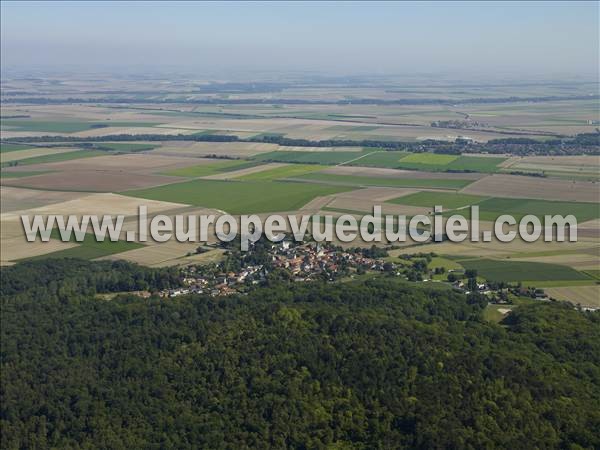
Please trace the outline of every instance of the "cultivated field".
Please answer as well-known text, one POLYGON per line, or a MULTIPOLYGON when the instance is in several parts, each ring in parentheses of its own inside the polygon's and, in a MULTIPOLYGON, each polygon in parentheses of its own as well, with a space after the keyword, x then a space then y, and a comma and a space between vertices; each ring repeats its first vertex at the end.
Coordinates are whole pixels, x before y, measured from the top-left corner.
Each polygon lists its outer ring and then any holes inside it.
POLYGON ((24 160, 36 157, 58 154, 62 153, 73 152, 73 148, 30 148, 28 149, 19 150, 15 151, 3 152, 0 157, 0 162, 3 164, 11 162, 20 160, 24 160))
POLYGON ((515 261, 511 261, 487 259, 481 259, 461 259, 457 261, 467 270, 476 270, 479 275, 489 280, 500 281, 520 282, 527 281, 590 281, 590 277, 571 268, 555 264, 515 261))
POLYGON ((431 188, 450 189, 461 189, 472 181, 457 179, 433 178, 425 178, 408 174, 404 177, 393 178, 389 177, 384 178, 364 176, 338 175, 323 173, 312 173, 296 177, 297 180, 318 182, 336 185, 343 185, 359 187, 366 186, 397 187, 431 188))
POLYGON ((568 301, 575 304, 579 304, 584 307, 593 308, 600 308, 600 285, 596 285, 592 286, 578 286, 558 287, 546 288, 545 291, 549 296, 559 300, 568 301))
POLYGON ((182 183, 173 184, 144 190, 138 190, 123 192, 126 195, 163 201, 176 201, 198 206, 222 210, 232 214, 238 214, 280 211, 292 211, 301 207, 316 197, 350 190, 350 188, 338 186, 330 186, 312 183, 272 182, 254 181, 250 182, 206 180, 195 180, 182 183))
POLYGON ((460 180, 478 180, 485 175, 478 173, 442 173, 436 172, 394 169, 343 165, 325 168, 322 172, 323 174, 342 175, 384 178, 412 178, 435 179, 460 180))
POLYGON ((555 283, 585 284, 589 286, 559 286, 551 289, 573 289, 564 295, 584 299, 595 293, 591 273, 600 269, 600 157, 596 155, 544 156, 516 156, 512 153, 471 154, 476 143, 497 139, 526 138, 548 140, 577 133, 594 133, 598 116, 597 100, 585 98, 595 84, 551 84, 471 86, 446 81, 391 77, 381 83, 296 82, 267 93, 248 91, 203 93, 204 81, 186 80, 170 81, 114 79, 88 81, 52 80, 40 84, 26 79, 10 80, 10 92, 18 93, 2 104, 2 138, 19 137, 18 143, 1 143, 2 264, 45 254, 91 258, 126 259, 153 266, 218 261, 223 252, 212 249, 208 256, 194 254, 196 245, 147 243, 134 249, 121 242, 110 248, 89 244, 57 243, 24 245, 17 219, 20 213, 126 214, 126 230, 137 230, 135 215, 139 204, 147 204, 151 212, 168 214, 218 210, 233 213, 304 212, 362 217, 378 203, 386 214, 428 214, 433 206, 441 203, 447 215, 459 212, 468 217, 470 204, 480 206, 481 230, 492 230, 491 220, 502 214, 524 215, 575 214, 580 221, 578 243, 450 243, 428 244, 393 250, 388 260, 398 262, 399 253, 436 252, 435 264, 448 268, 462 265, 455 258, 471 260, 490 276, 516 277, 548 286, 555 283), (266 142, 197 142, 193 140, 216 134, 247 139, 305 139, 283 145, 266 142), (516 101, 515 97, 560 96, 581 95, 579 100, 516 101), (473 141, 452 154, 442 153, 459 136, 473 141), (427 138, 446 142, 433 150, 423 152, 427 138), (489 104, 468 99, 509 98, 513 100, 489 104), (23 102, 22 97, 47 97, 47 103, 23 102), (31 137, 51 136, 53 140, 32 142, 31 137), (364 141, 353 146, 338 140, 364 141), (116 139, 117 134, 132 135, 127 139, 116 139), (389 148, 388 143, 406 143, 389 148), (339 142, 314 142, 329 139, 339 142))
POLYGON ((560 179, 551 179, 521 176, 496 174, 491 176, 485 177, 461 190, 462 193, 485 196, 524 198, 531 198, 549 200, 591 202, 599 202, 600 184, 583 181, 572 181, 560 179))

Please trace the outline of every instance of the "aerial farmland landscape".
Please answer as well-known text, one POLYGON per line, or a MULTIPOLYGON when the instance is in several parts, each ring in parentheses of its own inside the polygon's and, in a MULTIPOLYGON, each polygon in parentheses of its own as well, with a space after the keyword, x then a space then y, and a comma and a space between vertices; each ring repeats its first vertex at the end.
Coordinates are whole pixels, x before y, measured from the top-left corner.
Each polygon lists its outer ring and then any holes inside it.
POLYGON ((356 449, 379 448, 600 448, 600 157, 600 96, 598 3, 577 2, 472 4, 398 3, 248 3, 168 5, 164 2, 3 3, 0 126, 0 265, 2 304, 2 382, 0 419, 2 448, 290 448, 356 449), (95 227, 66 233, 58 220, 37 236, 29 218, 87 221, 102 216, 122 217, 122 225, 110 239, 99 238, 95 227), (359 223, 359 237, 317 238, 330 219, 359 223), (176 237, 146 239, 147 223, 175 223, 176 237), (233 18, 240 31, 225 34, 232 13, 244 13, 265 27, 260 32, 233 18), (192 221, 213 216, 202 239, 180 239, 178 232, 192 234, 192 221), (274 216, 289 217, 278 240, 261 228, 274 216), (231 216, 240 233, 227 240, 218 220, 231 216), (527 44, 499 35, 496 14, 527 44), (419 26, 433 18, 441 39, 427 38, 419 26), (477 42, 444 21, 447 17, 479 33, 477 42), (470 223, 462 239, 450 230, 459 216, 470 223), (372 34, 359 40, 349 26, 363 23, 372 34), (294 224, 308 217, 309 232, 298 239, 294 224), (297 16, 315 28, 311 37, 297 27, 297 16), (183 28, 169 37, 162 27, 171 20, 183 28), (345 17, 329 33, 325 18, 345 17), (571 217, 563 231, 551 217, 571 217), (104 43, 103 29, 121 27, 104 43), (42 15, 44 11, 64 26, 61 31, 42 15), (525 20, 521 23, 501 15, 509 10, 525 20), (423 239, 427 224, 441 228, 423 239), (396 240, 403 222, 410 236, 396 240), (383 240, 360 238, 380 230, 383 240), (152 40, 151 23, 165 40, 152 40), (242 229, 250 216, 262 224, 242 229), (265 24, 281 33, 273 40, 265 24), (410 49, 402 42, 421 36, 410 49), (165 60, 156 61, 154 43, 165 60), (562 26, 572 34, 553 35, 562 26), (196 49, 198 62, 186 52, 196 49))
POLYGON ((2 265, 43 256, 81 255, 93 259, 122 259, 152 266, 185 266, 221 253, 217 247, 190 259, 190 245, 173 245, 157 259, 155 247, 162 243, 124 243, 89 252, 86 244, 40 242, 25 246, 19 215, 55 211, 78 214, 124 214, 134 221, 138 205, 149 202, 150 213, 196 213, 200 210, 224 211, 234 215, 260 213, 348 213, 360 218, 378 204, 389 214, 431 214, 435 205, 442 205, 449 213, 479 204, 482 229, 489 226, 500 214, 527 215, 575 214, 581 228, 578 242, 527 244, 435 243, 392 250, 393 257, 418 251, 450 256, 462 269, 480 261, 497 268, 494 276, 505 281, 525 281, 539 287, 552 286, 558 298, 589 307, 600 307, 600 288, 597 273, 600 262, 599 204, 600 158, 598 154, 598 98, 596 82, 541 83, 534 89, 508 83, 495 87, 450 85, 439 88, 435 80, 408 85, 401 78, 266 81, 257 89, 255 82, 229 84, 225 81, 177 79, 78 80, 75 88, 69 79, 23 79, 4 77, 2 81, 2 265))

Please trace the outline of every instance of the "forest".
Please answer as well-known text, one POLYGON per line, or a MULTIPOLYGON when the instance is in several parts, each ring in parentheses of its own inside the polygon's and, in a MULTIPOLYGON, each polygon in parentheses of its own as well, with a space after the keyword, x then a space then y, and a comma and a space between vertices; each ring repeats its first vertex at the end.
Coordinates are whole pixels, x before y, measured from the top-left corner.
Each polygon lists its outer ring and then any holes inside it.
POLYGON ((274 279, 242 296, 214 297, 194 295, 171 298, 141 298, 126 291, 158 289, 180 283, 173 269, 148 269, 124 262, 91 262, 67 259, 23 263, 1 269, 1 364, 0 417, 3 449, 48 448, 267 448, 322 449, 539 448, 600 449, 600 313, 582 312, 565 303, 549 302, 518 307, 500 324, 486 322, 481 315, 488 300, 442 288, 421 287, 384 276, 341 283, 297 283, 274 279))

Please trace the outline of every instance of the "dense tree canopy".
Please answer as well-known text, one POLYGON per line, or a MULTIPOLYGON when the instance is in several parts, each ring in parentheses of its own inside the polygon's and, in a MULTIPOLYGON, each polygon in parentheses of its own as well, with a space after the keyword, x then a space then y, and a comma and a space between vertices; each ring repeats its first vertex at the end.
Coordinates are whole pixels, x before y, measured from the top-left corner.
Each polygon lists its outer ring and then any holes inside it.
POLYGON ((2 269, 2 369, 1 402, 2 448, 353 448, 357 449, 422 448, 600 448, 600 314, 578 312, 568 305, 547 303, 518 308, 501 326, 483 321, 481 313, 486 301, 444 289, 419 288, 387 277, 343 284, 308 283, 273 284, 240 296, 217 298, 198 296, 142 299, 125 293, 107 301, 94 293, 133 289, 138 281, 151 289, 177 280, 168 272, 144 269, 124 263, 92 263, 73 260, 48 264, 43 261, 2 269))

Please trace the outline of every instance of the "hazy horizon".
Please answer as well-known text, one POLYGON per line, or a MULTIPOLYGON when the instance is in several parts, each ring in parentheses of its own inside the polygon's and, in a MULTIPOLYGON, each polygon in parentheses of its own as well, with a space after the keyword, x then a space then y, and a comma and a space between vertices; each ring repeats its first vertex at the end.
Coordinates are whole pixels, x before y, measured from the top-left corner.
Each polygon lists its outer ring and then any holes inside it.
POLYGON ((302 71, 337 75, 443 73, 467 77, 513 77, 551 79, 564 76, 598 79, 599 55, 599 8, 597 2, 581 3, 346 3, 116 3, 12 2, 2 1, 2 70, 25 70, 33 68, 78 73, 112 70, 121 71, 149 71, 188 70, 206 73, 261 72, 289 72, 302 71))

